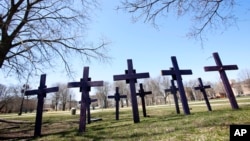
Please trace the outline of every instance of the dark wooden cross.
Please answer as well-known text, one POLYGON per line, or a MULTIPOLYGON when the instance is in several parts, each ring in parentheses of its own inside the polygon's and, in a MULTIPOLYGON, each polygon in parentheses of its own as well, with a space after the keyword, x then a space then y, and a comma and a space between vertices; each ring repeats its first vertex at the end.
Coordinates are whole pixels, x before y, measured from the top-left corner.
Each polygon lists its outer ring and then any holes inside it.
POLYGON ((204 97, 205 102, 206 102, 207 107, 209 111, 212 111, 212 109, 209 102, 206 91, 205 89, 210 88, 212 87, 210 85, 206 85, 204 86, 201 78, 198 78, 199 84, 199 86, 193 88, 196 90, 200 90, 202 93, 204 97))
POLYGON ((139 93, 136 94, 139 95, 141 98, 142 105, 143 115, 145 117, 147 117, 146 111, 145 98, 144 97, 149 94, 153 94, 152 93, 151 91, 144 91, 143 86, 143 84, 141 83, 138 85, 140 86, 139 93))
POLYGON ((45 98, 47 93, 56 92, 60 89, 57 87, 56 87, 46 88, 48 87, 44 84, 46 84, 46 74, 42 74, 40 78, 40 85, 37 90, 29 90, 25 91, 25 95, 27 96, 32 95, 37 95, 38 99, 36 115, 35 128, 34 135, 35 137, 40 136, 41 136, 41 132, 42 118, 43 111, 44 99, 45 98))
POLYGON ((174 81, 172 78, 171 83, 170 89, 166 89, 165 92, 171 92, 173 95, 176 109, 176 113, 179 114, 180 114, 180 111, 178 101, 177 94, 178 88, 175 86, 174 81))
MULTIPOLYGON (((83 78, 80 79, 80 82, 72 82, 68 83, 68 88, 73 88, 78 87, 80 88, 81 96, 81 102, 80 115, 79 128, 79 132, 85 132, 86 130, 86 109, 89 113, 90 112, 89 97, 89 92, 91 89, 91 87, 98 86, 103 86, 103 81, 91 81, 91 78, 89 78, 89 67, 84 67, 83 74, 83 78)), ((90 113, 87 114, 89 115, 88 118, 90 115, 90 113)), ((89 120, 88 122, 90 123, 89 120)))
POLYGON ((204 70, 207 71, 219 71, 220 76, 222 80, 224 87, 226 91, 227 96, 229 99, 232 109, 239 109, 239 107, 237 103, 236 99, 233 92, 228 79, 226 74, 225 70, 236 70, 238 69, 237 65, 223 65, 219 56, 217 52, 213 53, 213 55, 214 58, 216 63, 216 66, 208 66, 204 67, 204 70))
POLYGON ((177 80, 178 87, 181 99, 183 109, 185 114, 188 115, 190 114, 190 112, 186 96, 183 84, 181 75, 187 75, 192 74, 192 70, 180 70, 178 65, 177 60, 175 56, 172 56, 171 58, 173 66, 174 67, 169 70, 162 70, 162 75, 172 75, 172 78, 175 80, 177 80))
MULTIPOLYGON (((98 100, 96 99, 91 99, 89 96, 87 99, 87 104, 88 102, 87 106, 86 111, 87 109, 87 120, 89 125, 91 122, 91 117, 90 110, 90 106, 92 102, 96 102, 98 100)), ((79 101, 79 104, 81 104, 81 101, 79 101)))
POLYGON ((138 105, 137 101, 136 92, 135 84, 137 81, 137 79, 144 78, 150 78, 149 73, 136 73, 136 72, 133 68, 133 66, 132 59, 128 59, 127 61, 128 65, 128 70, 125 70, 126 75, 114 75, 113 77, 114 81, 122 80, 126 80, 127 84, 128 82, 130 86, 131 97, 132 109, 133 113, 133 117, 134 123, 136 123, 140 122, 138 109, 138 105))
POLYGON ((119 87, 116 87, 116 94, 115 92, 114 96, 108 96, 108 98, 114 98, 114 99, 116 103, 116 120, 119 120, 119 104, 120 98, 127 98, 127 95, 120 95, 119 91, 119 87))

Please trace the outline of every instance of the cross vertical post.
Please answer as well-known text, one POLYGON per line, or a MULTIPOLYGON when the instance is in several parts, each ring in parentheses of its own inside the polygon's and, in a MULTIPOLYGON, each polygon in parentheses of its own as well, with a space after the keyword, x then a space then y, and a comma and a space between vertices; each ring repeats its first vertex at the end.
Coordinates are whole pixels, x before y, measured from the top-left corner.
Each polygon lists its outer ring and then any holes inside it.
POLYGON ((27 96, 32 95, 37 95, 38 99, 36 115, 35 128, 34 135, 35 137, 40 136, 41 136, 41 131, 42 119, 43 109, 44 101, 44 97, 46 97, 46 93, 56 92, 58 91, 58 87, 47 88, 46 84, 45 86, 46 80, 46 74, 42 74, 40 80, 40 84, 37 90, 29 90, 25 91, 25 95, 27 96))
POLYGON ((119 120, 119 104, 120 98, 127 98, 127 96, 125 95, 120 95, 119 91, 119 87, 116 87, 116 94, 115 92, 114 96, 108 96, 108 98, 114 98, 115 99, 116 107, 116 120, 119 120))
POLYGON ((216 66, 208 66, 204 67, 204 70, 207 71, 219 71, 220 76, 222 80, 224 87, 226 91, 227 96, 230 102, 232 109, 239 109, 239 107, 233 92, 231 87, 227 76, 225 70, 237 70, 238 68, 238 66, 236 65, 223 65, 219 56, 217 52, 213 53, 213 56, 216 63, 216 66))
POLYGON ((180 114, 180 111, 178 101, 177 95, 178 87, 177 89, 174 83, 174 81, 172 78, 171 83, 170 89, 166 89, 165 92, 171 92, 173 94, 175 105, 177 115, 178 114, 180 114))
POLYGON ((137 81, 137 79, 142 78, 149 78, 149 73, 136 73, 136 72, 133 68, 133 66, 132 59, 128 59, 127 61, 128 65, 128 70, 125 71, 126 74, 124 75, 115 75, 113 76, 114 80, 115 81, 122 80, 126 80, 127 84, 128 82, 130 86, 131 98, 132 107, 134 123, 136 123, 140 122, 139 114, 138 109, 138 105, 136 95, 136 89, 135 84, 137 81))
POLYGON ((147 117, 146 110, 145 100, 145 96, 149 94, 152 94, 152 92, 150 91, 145 92, 143 88, 143 84, 141 83, 138 85, 140 86, 139 93, 136 94, 139 95, 141 98, 142 105, 143 115, 145 117, 147 117))
POLYGON ((91 89, 91 87, 98 86, 103 86, 103 81, 91 81, 91 78, 89 78, 89 67, 84 67, 83 72, 83 78, 80 79, 80 82, 69 82, 68 84, 68 88, 73 88, 78 87, 80 88, 81 96, 80 116, 79 127, 79 132, 85 132, 86 130, 86 110, 88 113, 88 123, 90 123, 90 105, 89 92, 91 89))
MULTIPOLYGON (((92 102, 96 102, 97 101, 97 99, 91 99, 90 97, 88 97, 88 101, 87 101, 88 106, 87 106, 87 120, 88 120, 88 124, 90 124, 91 122, 90 106, 92 102)), ((89 95, 88 95, 89 96, 89 95)))
MULTIPOLYGON (((91 99, 89 96, 87 99, 87 108, 86 106, 87 114, 87 120, 89 125, 91 122, 90 108, 90 106, 92 102, 96 102, 98 100, 96 99, 91 99)), ((79 104, 81 104, 81 101, 79 101, 79 104)))
POLYGON ((192 74, 192 70, 180 70, 178 65, 177 60, 175 56, 172 56, 171 58, 173 66, 174 67, 169 70, 162 70, 162 75, 172 75, 172 78, 175 80, 177 80, 178 87, 181 99, 183 109, 185 114, 188 115, 190 114, 190 111, 187 100, 184 88, 181 75, 185 75, 192 74))
POLYGON ((209 111, 212 111, 212 109, 208 99, 207 94, 205 89, 210 88, 212 87, 209 85, 204 86, 201 78, 198 78, 199 84, 199 86, 193 88, 196 90, 200 90, 202 93, 204 97, 205 102, 206 102, 207 107, 209 111))

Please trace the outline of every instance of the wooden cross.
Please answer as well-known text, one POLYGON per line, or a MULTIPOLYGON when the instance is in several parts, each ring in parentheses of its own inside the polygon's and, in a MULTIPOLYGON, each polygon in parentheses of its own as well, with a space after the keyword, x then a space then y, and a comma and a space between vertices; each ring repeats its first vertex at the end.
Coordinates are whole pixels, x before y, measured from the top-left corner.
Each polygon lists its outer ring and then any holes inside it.
POLYGON ((178 101, 177 95, 178 87, 177 89, 174 83, 174 81, 172 78, 171 83, 170 89, 166 89, 165 92, 171 92, 173 95, 176 109, 176 113, 179 114, 180 114, 180 111, 178 101))
POLYGON ((222 80, 224 87, 226 91, 227 96, 229 99, 232 109, 239 109, 239 107, 237 103, 236 99, 233 92, 228 79, 226 74, 225 70, 236 70, 238 69, 237 65, 222 65, 221 59, 220 58, 217 52, 216 52, 212 54, 214 55, 213 56, 215 60, 216 64, 216 66, 208 66, 204 67, 204 70, 207 71, 219 71, 220 76, 222 80))
POLYGON ((202 93, 204 97, 204 99, 206 103, 207 107, 209 111, 212 111, 209 101, 207 96, 206 91, 205 89, 210 88, 212 87, 209 85, 204 86, 201 78, 198 78, 199 84, 199 86, 193 88, 196 90, 200 90, 202 93))
POLYGON ((149 94, 153 94, 152 93, 151 91, 144 91, 143 86, 143 85, 144 84, 140 83, 139 87, 140 85, 139 93, 136 94, 139 95, 141 98, 142 105, 143 115, 145 117, 147 117, 146 110, 145 102, 145 98, 144 97, 149 94))
POLYGON ((43 109, 44 101, 44 97, 46 97, 46 93, 56 92, 60 89, 57 87, 56 87, 46 88, 48 87, 44 84, 46 84, 46 74, 42 74, 40 78, 40 85, 37 90, 29 90, 25 91, 25 95, 27 96, 32 95, 37 95, 38 99, 36 115, 35 128, 34 135, 35 137, 40 136, 41 136, 41 131, 42 119, 43 109))
POLYGON ((127 84, 128 82, 130 86, 131 97, 132 109, 133 113, 133 117, 134 123, 136 123, 140 122, 138 110, 138 106, 137 102, 136 93, 135 83, 137 82, 137 79, 142 78, 150 78, 149 73, 136 73, 136 72, 133 68, 133 66, 132 59, 128 59, 127 61, 128 65, 128 70, 125 70, 126 75, 114 75, 113 77, 114 81, 122 80, 126 80, 127 84))
POLYGON ((178 86, 181 99, 182 105, 183 105, 183 109, 185 114, 188 115, 190 114, 190 112, 186 96, 183 84, 181 75, 185 75, 192 74, 192 70, 180 70, 178 65, 177 60, 175 56, 172 56, 171 58, 173 66, 173 70, 172 68, 169 70, 162 70, 162 75, 172 75, 172 78, 177 81, 178 86))
MULTIPOLYGON (((87 105, 88 103, 86 110, 87 108, 87 120, 89 125, 91 122, 91 117, 90 110, 90 106, 92 102, 96 102, 98 100, 96 99, 91 99, 89 96, 87 99, 87 105)), ((79 104, 81 104, 81 101, 79 101, 79 104)))
POLYGON ((127 95, 120 95, 119 91, 119 87, 116 87, 116 94, 115 92, 114 96, 108 96, 108 98, 114 98, 116 103, 116 120, 119 120, 119 104, 120 98, 127 98, 127 95))
MULTIPOLYGON (((89 67, 84 67, 83 74, 83 78, 80 79, 80 82, 72 82, 68 83, 68 88, 73 88, 78 87, 80 88, 81 96, 81 102, 80 115, 79 128, 79 132, 85 132, 86 130, 86 109, 88 112, 88 121, 89 119, 90 113, 89 96, 89 92, 91 89, 91 87, 98 86, 103 86, 103 81, 91 81, 91 78, 89 78, 89 67)), ((89 120, 88 122, 90 123, 89 120)))

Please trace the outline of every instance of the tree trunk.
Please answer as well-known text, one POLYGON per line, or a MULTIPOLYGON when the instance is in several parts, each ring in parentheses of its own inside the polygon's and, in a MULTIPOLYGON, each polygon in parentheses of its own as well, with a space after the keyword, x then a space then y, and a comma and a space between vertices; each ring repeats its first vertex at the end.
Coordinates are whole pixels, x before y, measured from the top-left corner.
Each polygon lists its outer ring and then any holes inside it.
POLYGON ((58 104, 58 103, 55 103, 55 109, 57 112, 58 104))
POLYGON ((0 50, 1 48, 0 53, 0 68, 2 68, 2 66, 5 60, 6 56, 10 49, 8 47, 8 43, 5 47, 4 43, 0 43, 0 50))
POLYGON ((62 110, 65 111, 66 107, 66 103, 63 103, 62 106, 62 110))
POLYGON ((129 107, 128 100, 128 98, 126 98, 126 106, 129 107))

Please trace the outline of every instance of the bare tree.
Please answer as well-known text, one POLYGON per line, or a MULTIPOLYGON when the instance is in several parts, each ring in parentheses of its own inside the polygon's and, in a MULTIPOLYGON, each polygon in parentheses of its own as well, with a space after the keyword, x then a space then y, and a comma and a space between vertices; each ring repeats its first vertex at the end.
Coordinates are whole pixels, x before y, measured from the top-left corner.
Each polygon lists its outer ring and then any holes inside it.
POLYGON ((21 106, 15 103, 20 103, 21 99, 20 94, 21 90, 20 87, 16 86, 7 87, 4 85, 0 84, 0 94, 1 92, 0 99, 0 112, 9 113, 14 112, 18 112, 19 110, 19 106, 21 106))
POLYGON ((239 74, 239 77, 240 81, 244 82, 243 83, 243 87, 248 88, 246 89, 250 90, 250 69, 242 69, 239 74))
POLYGON ((69 101, 70 99, 70 95, 72 95, 72 91, 69 89, 68 89, 66 84, 62 84, 64 85, 60 85, 61 89, 61 95, 60 99, 62 106, 62 110, 65 111, 66 109, 66 105, 69 101))
POLYGON ((57 112, 59 105, 60 99, 61 89, 59 89, 59 91, 54 93, 54 95, 52 97, 52 108, 56 110, 57 112))
POLYGON ((201 96, 201 94, 198 90, 197 92, 193 90, 193 87, 197 86, 198 84, 197 80, 190 80, 184 84, 186 95, 188 99, 192 101, 192 100, 196 100, 200 98, 201 96))
MULTIPOLYGON (((128 107, 130 104, 129 105, 131 98, 129 87, 125 82, 126 81, 115 81, 114 84, 114 90, 115 88, 115 87, 119 87, 119 93, 122 95, 126 95, 127 96, 125 102, 126 100, 126 106, 128 107)), ((121 98, 120 103, 121 101, 121 107, 123 107, 123 101, 121 98)))
POLYGON ((98 87, 94 88, 96 89, 96 94, 97 98, 101 101, 101 105, 99 105, 103 108, 108 108, 108 97, 107 97, 110 91, 111 87, 110 83, 106 81, 105 81, 102 87, 98 87))
POLYGON ((204 83, 203 81, 204 85, 210 85, 211 88, 206 89, 207 96, 208 98, 212 98, 216 97, 216 94, 215 89, 214 89, 216 84, 209 81, 204 81, 204 83))
POLYGON ((30 89, 30 86, 28 85, 30 74, 31 73, 29 73, 26 80, 26 83, 23 85, 21 90, 22 98, 20 106, 20 110, 18 114, 18 115, 22 115, 23 107, 23 103, 25 98, 24 94, 26 90, 30 89))
POLYGON ((236 19, 237 19, 234 15, 234 9, 237 4, 235 0, 124 0, 121 5, 118 9, 124 9, 129 12, 133 14, 133 20, 138 21, 138 19, 144 19, 144 22, 150 22, 156 26, 156 21, 158 17, 176 15, 176 17, 183 17, 187 15, 191 16, 191 21, 194 22, 191 27, 191 29, 187 35, 190 37, 198 38, 202 41, 204 37, 203 33, 207 31, 211 31, 211 29, 217 30, 218 28, 225 27, 225 28, 235 23, 236 19))
POLYGON ((163 94, 162 92, 164 99, 164 104, 167 104, 167 99, 169 95, 168 96, 165 92, 165 88, 166 89, 170 87, 170 82, 169 77, 164 76, 160 76, 161 80, 160 78, 161 82, 160 80, 161 87, 161 91, 163 91, 163 94))
POLYGON ((145 79, 144 84, 145 82, 145 90, 148 91, 152 91, 152 94, 149 95, 148 94, 146 99, 151 99, 151 102, 150 103, 154 105, 159 104, 163 104, 164 101, 164 104, 168 103, 167 102, 166 100, 167 96, 164 90, 165 89, 170 86, 169 85, 168 78, 166 77, 159 76, 155 78, 145 79), (163 102, 162 101, 163 99, 163 102))
POLYGON ((61 104, 61 108, 64 112, 66 109, 66 104, 70 102, 70 98, 71 98, 70 96, 72 95, 72 91, 69 90, 71 89, 68 89, 66 84, 60 83, 58 83, 57 86, 59 86, 59 90, 57 92, 56 91, 52 97, 52 103, 53 109, 54 107, 56 111, 57 111, 60 104, 61 104))
POLYGON ((230 81, 231 86, 233 91, 236 96, 241 96, 239 95, 243 94, 243 91, 241 83, 242 84, 241 82, 237 82, 237 81, 233 79, 233 80, 230 81))
POLYGON ((9 91, 7 87, 4 85, 0 84, 0 112, 4 112, 8 111, 7 106, 9 102, 10 104, 11 98, 10 93, 7 91, 9 91))
POLYGON ((0 68, 8 73, 11 72, 19 76, 25 76, 29 70, 33 70, 33 73, 40 71, 42 72, 47 66, 54 66, 57 64, 55 58, 59 58, 64 65, 67 72, 71 72, 70 63, 70 56, 74 57, 78 54, 83 60, 89 60, 92 58, 104 60, 107 59, 105 47, 106 43, 103 39, 98 45, 94 45, 91 43, 87 43, 84 39, 84 34, 86 34, 86 26, 90 18, 90 14, 98 4, 95 0, 81 0, 77 1, 61 0, 46 1, 42 0, 1 0, 0 5, 0 68))
MULTIPOLYGON (((213 86, 215 93, 218 94, 222 94, 226 96, 226 92, 222 82, 219 78, 218 81, 219 82, 214 83, 213 86)), ((217 97, 218 95, 215 96, 217 97)))

